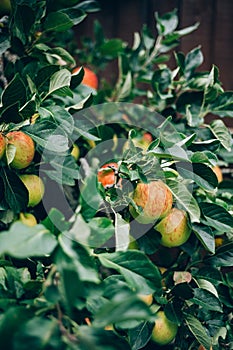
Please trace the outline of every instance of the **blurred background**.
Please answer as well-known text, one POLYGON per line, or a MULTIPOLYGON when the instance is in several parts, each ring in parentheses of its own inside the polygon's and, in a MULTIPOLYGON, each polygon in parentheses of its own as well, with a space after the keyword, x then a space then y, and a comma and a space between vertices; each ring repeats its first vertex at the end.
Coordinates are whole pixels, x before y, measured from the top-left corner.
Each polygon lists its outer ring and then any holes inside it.
POLYGON ((201 22, 199 28, 192 33, 182 38, 180 46, 177 50, 185 52, 185 54, 195 47, 200 45, 204 56, 204 62, 200 68, 202 70, 210 70, 213 63, 220 69, 220 79, 225 90, 233 90, 232 60, 233 54, 232 36, 233 32, 233 0, 116 0, 99 0, 101 11, 89 15, 76 29, 76 36, 78 43, 82 36, 92 37, 93 33, 93 22, 97 18, 103 27, 104 33, 107 38, 121 38, 131 45, 133 41, 133 33, 142 29, 143 24, 147 24, 152 31, 156 34, 156 30, 154 17, 154 13, 157 12, 161 15, 174 9, 177 8, 180 23, 179 28, 189 26, 197 22, 201 22))

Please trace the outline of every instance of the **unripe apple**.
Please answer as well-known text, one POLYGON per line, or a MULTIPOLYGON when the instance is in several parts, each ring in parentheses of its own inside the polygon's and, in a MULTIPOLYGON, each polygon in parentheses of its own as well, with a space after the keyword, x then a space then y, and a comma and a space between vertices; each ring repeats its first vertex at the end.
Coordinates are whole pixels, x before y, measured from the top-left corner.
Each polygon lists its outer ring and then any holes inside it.
POLYGON ((0 159, 2 158, 5 152, 6 146, 6 140, 3 134, 0 133, 0 159))
MULTIPOLYGON (((82 85, 83 84, 90 87, 94 89, 97 89, 98 87, 98 79, 96 74, 90 69, 86 67, 83 67, 84 71, 84 76, 82 81, 82 85)), ((72 73, 73 75, 77 74, 79 70, 82 67, 77 67, 73 69, 72 73)))
POLYGON ((8 144, 13 144, 16 148, 15 154, 13 159, 11 163, 10 164, 12 168, 19 169, 23 169, 30 165, 34 157, 35 153, 35 147, 34 142, 30 136, 21 131, 11 131, 13 132, 9 132, 6 136, 8 144))
POLYGON ((134 191, 133 195, 133 199, 137 206, 143 210, 139 215, 136 211, 133 206, 130 205, 129 209, 131 214, 139 223, 146 224, 152 223, 156 220, 165 216, 170 210, 173 202, 173 198, 172 194, 170 190, 161 180, 156 180, 158 181, 153 181, 149 183, 138 183, 134 191))
POLYGON ((24 174, 19 176, 21 180, 24 184, 27 189, 29 194, 28 207, 33 207, 37 205, 42 200, 44 193, 45 189, 44 184, 41 178, 38 176, 34 174, 24 174))
POLYGON ((23 213, 22 211, 19 215, 19 221, 20 221, 24 224, 28 226, 35 226, 37 223, 37 221, 34 215, 30 213, 23 213))
POLYGON ((165 345, 170 343, 176 336, 178 330, 178 326, 177 324, 170 321, 166 316, 164 312, 165 311, 158 311, 155 316, 155 325, 152 331, 152 335, 151 340, 160 345, 165 345))
POLYGON ((73 147, 71 151, 71 155, 74 157, 75 161, 77 161, 80 155, 80 150, 78 146, 79 145, 73 144, 73 147))
POLYGON ((181 210, 176 208, 172 208, 168 215, 161 220, 156 226, 156 229, 162 236, 160 243, 166 247, 177 247, 183 244, 187 241, 191 234, 191 230, 188 224, 188 220, 187 213, 183 210, 181 210))

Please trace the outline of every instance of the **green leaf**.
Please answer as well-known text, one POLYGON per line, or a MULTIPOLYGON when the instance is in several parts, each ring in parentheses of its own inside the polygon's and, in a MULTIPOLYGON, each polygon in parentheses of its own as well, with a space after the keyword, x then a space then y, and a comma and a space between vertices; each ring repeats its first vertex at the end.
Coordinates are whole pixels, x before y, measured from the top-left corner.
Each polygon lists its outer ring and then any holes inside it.
POLYGON ((129 236, 130 227, 129 223, 125 221, 119 213, 116 213, 115 216, 115 237, 116 251, 125 251, 128 247, 130 239, 129 236))
POLYGON ((223 245, 217 249, 215 255, 211 257, 206 258, 206 262, 209 264, 210 264, 215 267, 228 266, 233 266, 233 242, 230 242, 223 245))
POLYGON ((17 101, 18 104, 19 102, 19 105, 24 105, 26 101, 26 88, 23 81, 20 76, 17 72, 14 77, 9 83, 3 92, 2 97, 2 103, 4 108, 8 106, 10 106, 17 101))
MULTIPOLYGON (((79 277, 81 281, 87 281, 95 283, 99 283, 99 279, 94 259, 90 254, 87 248, 82 245, 73 239, 72 235, 68 232, 64 232, 58 237, 59 244, 61 248, 62 254, 65 259, 70 265, 72 269, 76 272, 79 277)), ((62 257, 58 253, 57 260, 58 262, 60 257, 62 257)))
POLYGON ((170 12, 163 15, 164 16, 159 16, 158 13, 155 13, 156 25, 159 35, 163 35, 164 36, 171 33, 177 28, 178 24, 177 9, 174 9, 174 10, 170 12))
POLYGON ((117 271, 124 276, 125 279, 132 288, 138 292, 145 294, 153 293, 156 289, 157 290, 161 288, 161 277, 160 273, 158 269, 143 253, 139 251, 130 250, 125 252, 118 252, 110 254, 106 253, 97 255, 102 265, 106 267, 111 268, 117 271))
POLYGON ((233 229, 233 218, 231 214, 225 209, 221 206, 213 203, 201 202, 200 205, 201 210, 207 222, 207 224, 214 228, 220 232, 225 232, 232 231, 233 229))
POLYGON ((225 91, 214 100, 213 103, 212 103, 207 106, 208 110, 208 111, 221 117, 233 117, 233 92, 231 91, 225 91))
POLYGON ((215 244, 214 235, 210 227, 202 224, 194 224, 193 223, 192 228, 197 237, 201 242, 206 249, 212 253, 215 253, 215 244))
MULTIPOLYGON (((88 238, 88 242, 86 243, 92 247, 96 248, 100 247, 106 243, 110 238, 114 237, 114 226, 112 220, 109 219, 105 217, 93 217, 88 223, 88 225, 90 229, 90 235, 88 238)), ((83 238, 81 238, 82 242, 83 238)))
POLYGON ((102 202, 102 199, 99 192, 97 188, 97 179, 96 174, 91 174, 90 176, 86 178, 84 185, 81 192, 80 203, 82 207, 81 212, 85 220, 89 220, 94 217, 99 207, 102 202))
POLYGON ((210 349, 211 345, 212 344, 211 339, 206 330, 198 319, 191 315, 187 315, 186 313, 185 317, 185 321, 188 327, 193 334, 194 336, 200 344, 202 344, 206 349, 210 349))
POLYGON ((3 231, 0 236, 0 255, 5 254, 18 258, 41 257, 47 256, 49 254, 54 250, 57 244, 56 238, 41 224, 31 227, 25 225, 20 222, 15 222, 10 227, 9 231, 3 231))
POLYGON ((109 58, 114 58, 118 56, 123 50, 123 44, 122 40, 118 39, 111 39, 102 44, 100 48, 100 52, 104 57, 106 56, 109 58))
POLYGON ((60 32, 65 31, 69 29, 73 26, 73 22, 69 17, 68 15, 63 12, 50 12, 46 18, 46 19, 44 23, 44 30, 47 31, 55 31, 60 32))
POLYGON ((5 199, 8 204, 10 209, 12 209, 15 213, 19 213, 21 211, 25 211, 27 207, 29 197, 28 196, 28 191, 24 185, 23 186, 22 182, 17 175, 17 174, 10 170, 5 168, 2 168, 0 173, 3 181, 4 187, 4 193, 5 199))
POLYGON ((200 220, 200 211, 198 203, 183 183, 173 179, 169 179, 168 181, 167 179, 167 184, 172 192, 173 195, 177 201, 183 208, 185 210, 189 213, 190 218, 191 222, 199 222, 200 220))
POLYGON ((62 69, 59 71, 54 73, 51 78, 50 81, 49 90, 45 97, 43 98, 45 99, 50 95, 62 89, 70 86, 71 77, 71 73, 66 69, 62 69))
POLYGON ((197 47, 189 52, 186 57, 185 59, 185 63, 184 74, 187 79, 192 75, 196 68, 200 66, 203 62, 203 55, 200 49, 200 47, 197 47))
POLYGON ((211 131, 220 142, 223 147, 228 151, 230 152, 232 147, 232 139, 231 134, 229 130, 225 125, 222 120, 217 119, 212 122, 211 123, 209 127, 211 131))
POLYGON ((51 349, 61 349, 60 346, 61 339, 60 338, 60 332, 59 325, 56 319, 54 318, 47 319, 42 317, 35 317, 28 320, 24 325, 20 332, 16 333, 13 341, 15 350, 27 350, 29 347, 42 350, 51 349))
POLYGON ((152 331, 154 327, 154 323, 152 322, 144 322, 135 328, 128 331, 129 339, 129 341, 132 348, 132 350, 138 350, 146 346, 151 337, 152 331))
POLYGON ((194 295, 192 299, 189 300, 207 310, 211 310, 219 312, 223 312, 221 303, 220 302, 218 298, 209 291, 205 289, 199 288, 195 288, 194 291, 194 295))
POLYGON ((176 163, 176 168, 179 173, 183 178, 192 180, 199 186, 207 191, 212 191, 217 187, 218 183, 218 182, 217 178, 215 174, 211 169, 211 168, 204 164, 198 163, 188 164, 190 163, 178 162, 180 163, 176 163))

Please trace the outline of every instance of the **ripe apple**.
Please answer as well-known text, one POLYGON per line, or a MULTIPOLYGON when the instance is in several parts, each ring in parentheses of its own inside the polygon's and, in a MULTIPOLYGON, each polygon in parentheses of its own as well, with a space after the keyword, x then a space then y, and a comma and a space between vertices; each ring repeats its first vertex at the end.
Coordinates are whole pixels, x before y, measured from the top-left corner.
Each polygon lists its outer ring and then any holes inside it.
POLYGON ((223 181, 223 177, 221 169, 218 165, 216 165, 212 167, 212 169, 214 172, 218 180, 218 184, 219 183, 223 181))
POLYGON ((160 345, 166 345, 170 343, 176 336, 178 329, 178 325, 170 321, 166 316, 164 312, 165 311, 158 311, 155 316, 155 325, 152 331, 152 335, 151 340, 160 345))
POLYGON ((24 224, 28 226, 35 226, 37 223, 37 221, 34 215, 30 213, 23 213, 22 211, 19 215, 19 221, 20 221, 24 224))
POLYGON ((171 192, 167 186, 160 180, 156 180, 158 181, 153 181, 149 183, 138 183, 133 193, 133 197, 132 197, 134 201, 138 207, 142 208, 142 213, 138 214, 135 209, 131 204, 129 208, 131 214, 139 223, 146 224, 152 223, 156 220, 165 216, 170 210, 172 206, 173 201, 173 197, 171 192))
MULTIPOLYGON (((98 79, 96 74, 90 69, 86 67, 83 67, 84 71, 84 76, 82 82, 82 84, 86 85, 96 90, 97 90, 98 86, 98 79)), ((73 75, 77 74, 79 70, 82 67, 77 67, 73 69, 72 72, 73 75)))
POLYGON ((160 243, 166 247, 177 247, 183 244, 187 241, 191 234, 191 230, 188 224, 188 220, 187 213, 183 210, 176 208, 172 208, 168 214, 155 226, 156 230, 160 232, 162 236, 160 243))
POLYGON ((34 174, 24 174, 19 176, 21 180, 24 184, 27 189, 29 194, 28 207, 33 207, 37 205, 42 200, 44 193, 45 189, 44 184, 41 178, 38 176, 34 174))
POLYGON ((11 4, 10 0, 1 0, 0 3, 0 13, 1 15, 8 14, 11 12, 11 4))
POLYGON ((73 144, 73 147, 71 151, 71 155, 74 157, 75 161, 77 161, 80 155, 80 150, 78 146, 79 145, 73 144))
POLYGON ((2 158, 5 152, 6 146, 6 141, 4 135, 0 133, 0 159, 2 158))
POLYGON ((115 185, 116 181, 116 176, 115 176, 118 169, 118 164, 115 162, 111 162, 104 164, 98 171, 97 178, 98 182, 100 182, 103 186, 106 189, 111 187, 115 185))
POLYGON ((10 164, 12 168, 19 169, 23 169, 30 165, 34 157, 35 153, 35 147, 34 142, 30 136, 21 131, 11 131, 13 132, 9 132, 6 136, 8 145, 9 144, 14 145, 16 149, 14 157, 11 163, 10 164))

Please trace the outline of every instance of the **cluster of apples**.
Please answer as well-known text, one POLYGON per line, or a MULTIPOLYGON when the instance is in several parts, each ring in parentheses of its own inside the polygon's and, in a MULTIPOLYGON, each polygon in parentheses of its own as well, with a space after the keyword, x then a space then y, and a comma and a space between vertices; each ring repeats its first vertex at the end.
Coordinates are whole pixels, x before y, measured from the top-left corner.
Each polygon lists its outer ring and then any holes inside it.
MULTIPOLYGON (((21 131, 10 131, 5 135, 0 133, 0 159, 5 163, 9 165, 12 169, 21 170, 27 168, 32 162, 34 158, 35 152, 35 146, 34 142, 30 136, 25 133, 21 131)), ((39 204, 43 197, 45 189, 44 184, 42 180, 38 175, 34 174, 29 174, 27 173, 23 174, 19 173, 19 177, 27 189, 29 197, 28 203, 28 207, 34 207, 39 204)))

